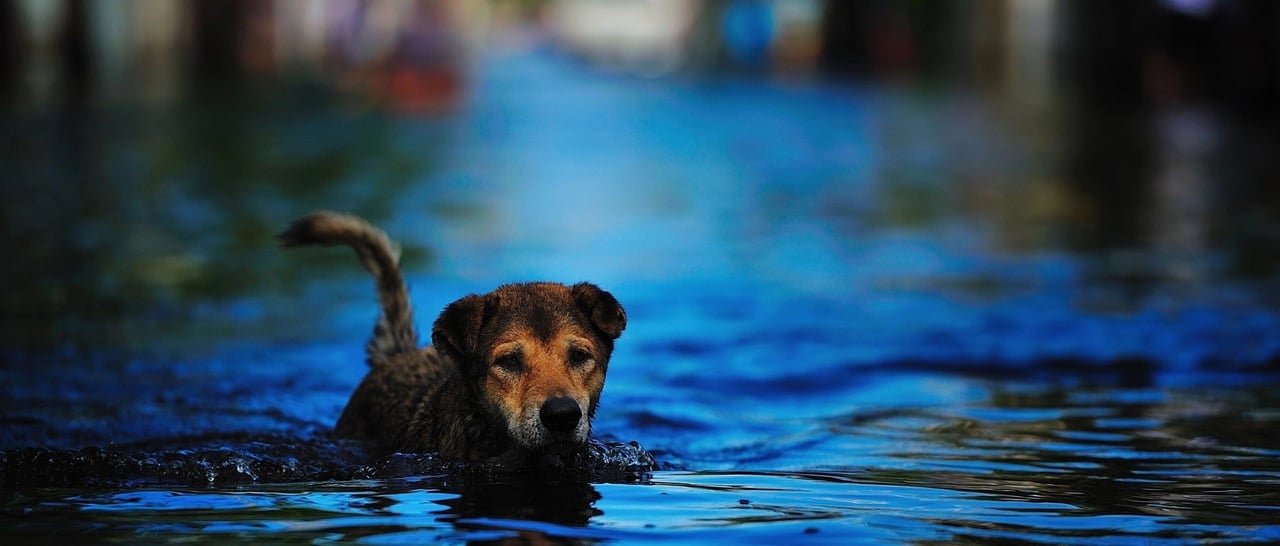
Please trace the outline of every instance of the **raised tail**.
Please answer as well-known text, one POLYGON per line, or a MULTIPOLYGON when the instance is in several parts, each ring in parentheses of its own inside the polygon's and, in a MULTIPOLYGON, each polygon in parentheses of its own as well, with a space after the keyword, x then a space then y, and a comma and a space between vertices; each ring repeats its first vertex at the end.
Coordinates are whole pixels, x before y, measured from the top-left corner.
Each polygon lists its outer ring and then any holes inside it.
POLYGON ((408 292, 398 265, 399 249, 382 230, 353 215, 327 211, 317 211, 298 219, 286 230, 278 235, 284 247, 311 245, 331 246, 343 244, 354 249, 363 267, 373 275, 381 308, 381 314, 375 326, 373 334, 366 347, 366 351, 369 365, 375 367, 382 365, 395 355, 416 350, 418 346, 418 336, 413 324, 412 308, 408 296, 408 292))

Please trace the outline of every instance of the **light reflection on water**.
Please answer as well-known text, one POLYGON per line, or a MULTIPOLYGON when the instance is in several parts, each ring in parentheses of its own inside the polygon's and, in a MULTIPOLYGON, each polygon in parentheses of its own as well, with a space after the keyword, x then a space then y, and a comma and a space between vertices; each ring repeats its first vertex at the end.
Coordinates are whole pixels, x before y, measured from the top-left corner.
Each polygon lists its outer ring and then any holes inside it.
MULTIPOLYGON (((700 469, 655 471, 643 484, 588 484, 466 480, 431 474, 382 479, 164 489, 82 490, 23 488, 6 490, 4 519, 13 537, 39 537, 72 517, 70 529, 86 536, 138 536, 220 540, 343 539, 385 543, 413 540, 456 542, 485 539, 554 537, 592 541, 879 542, 1006 539, 1066 543, 1180 542, 1188 540, 1275 540, 1280 534, 1275 518, 1280 451, 1270 433, 1280 422, 1270 389, 1063 389, 990 380, 925 376, 882 380, 873 391, 927 393, 913 402, 867 406, 817 420, 808 416, 812 408, 780 406, 772 415, 724 412, 702 426, 639 420, 611 430, 670 447, 665 459, 700 469), (699 435, 716 439, 682 443, 699 435)), ((613 413, 643 411, 624 402, 613 413)))
POLYGON ((821 543, 982 540, 1006 539, 1071 543, 1175 543, 1187 540, 1273 540, 1280 536, 1280 525, 1274 524, 1274 492, 1250 499, 1247 479, 1205 479, 1182 489, 1150 473, 1124 480, 1092 467, 1072 480, 1049 479, 1068 488, 1047 487, 1044 470, 988 467, 915 469, 900 466, 897 470, 879 468, 785 472, 656 472, 646 485, 603 484, 571 486, 539 485, 534 492, 515 483, 456 487, 427 480, 258 486, 246 491, 132 491, 59 497, 57 492, 32 492, 9 501, 13 537, 38 536, 42 526, 60 514, 77 518, 76 531, 92 531, 100 536, 143 534, 154 539, 186 537, 199 541, 267 539, 357 540, 384 544, 415 540, 454 542, 516 537, 635 542, 657 541, 810 542, 821 543), (1130 505, 1120 498, 1097 503, 1122 491, 1142 504, 1130 505))
MULTIPOLYGON (((129 113, 95 112, 96 120, 32 118, 6 125, 5 248, 24 248, 33 258, 6 268, 4 305, 3 481, 29 484, 0 490, 0 521, 15 537, 39 540, 65 531, 87 539, 437 541, 538 540, 790 543, 999 540, 1071 543, 1278 540, 1280 404, 1274 389, 1280 345, 1275 286, 1265 263, 1243 271, 1228 214, 1195 216, 1201 222, 1223 221, 1190 251, 1196 275, 1177 273, 1188 258, 1137 245, 1163 226, 1120 218, 1135 207, 1130 190, 1104 188, 1062 164, 1088 164, 1097 135, 1062 119, 1034 134, 972 98, 918 96, 904 90, 745 81, 636 82, 583 73, 568 63, 540 59, 496 60, 469 110, 447 119, 406 120, 314 102, 267 98, 134 120, 129 113), (369 284, 347 252, 279 252, 270 236, 296 215, 321 206, 366 214, 402 242, 420 327, 453 298, 515 279, 591 280, 614 292, 628 309, 630 324, 619 344, 595 429, 612 439, 640 442, 671 467, 640 483, 555 484, 466 480, 387 462, 373 480, 339 480, 319 461, 368 462, 324 437, 363 370, 361 348, 374 313, 369 284), (114 448, 194 468, 203 486, 112 464, 114 448), (36 444, 68 451, 36 452, 23 468, 14 449, 36 444)), ((1258 209, 1247 194, 1223 190, 1221 210, 1258 209)), ((1173 177, 1203 190, 1248 184, 1173 177)))

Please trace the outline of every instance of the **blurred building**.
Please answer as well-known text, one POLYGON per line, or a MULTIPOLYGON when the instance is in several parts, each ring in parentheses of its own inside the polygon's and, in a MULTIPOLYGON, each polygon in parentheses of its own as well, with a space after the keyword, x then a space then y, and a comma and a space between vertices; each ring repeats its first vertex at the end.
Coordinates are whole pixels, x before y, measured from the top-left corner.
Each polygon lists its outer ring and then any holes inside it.
POLYGON ((1030 105, 1048 104, 1064 93, 1093 105, 1123 107, 1200 99, 1256 110, 1272 110, 1280 97, 1280 5, 1264 0, 1149 0, 1132 2, 1035 0, 870 0, 854 2, 801 0, 0 0, 0 71, 14 83, 6 93, 36 101, 62 96, 164 98, 194 87, 300 74, 327 79, 346 89, 361 89, 411 112, 445 109, 465 93, 468 63, 486 47, 550 47, 604 68, 643 75, 731 72, 788 76, 830 74, 866 81, 965 86, 999 93, 1030 105))
POLYGON ((87 93, 100 100, 132 99, 157 100, 175 97, 179 92, 220 85, 235 85, 284 75, 328 78, 342 87, 365 90, 409 112, 439 110, 456 101, 465 78, 462 67, 471 45, 466 40, 478 34, 472 24, 486 13, 487 4, 457 0, 209 0, 193 1, 149 0, 0 0, 0 20, 16 29, 0 46, 22 58, 21 66, 12 68, 17 96, 38 102, 73 98, 87 93))

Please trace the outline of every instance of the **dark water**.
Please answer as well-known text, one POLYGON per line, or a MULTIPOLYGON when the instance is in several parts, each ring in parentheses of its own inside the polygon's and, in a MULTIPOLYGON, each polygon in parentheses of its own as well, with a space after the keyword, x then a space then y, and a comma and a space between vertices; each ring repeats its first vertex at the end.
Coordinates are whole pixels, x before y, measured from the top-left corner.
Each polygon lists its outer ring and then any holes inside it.
POLYGON ((210 103, 15 113, 2 127, 5 282, 0 410, 0 523, 8 541, 482 542, 489 541, 816 543, 905 542, 1152 543, 1280 541, 1280 333, 1275 165, 1257 128, 1190 108, 1111 118, 1110 127, 1063 112, 1022 110, 975 96, 834 83, 637 80, 595 73, 537 56, 489 60, 477 74, 467 104, 438 118, 395 118, 317 86, 289 85, 210 103), (460 467, 420 454, 377 459, 327 434, 364 370, 361 350, 375 315, 371 286, 347 251, 280 251, 271 236, 296 216, 318 207, 359 211, 400 239, 421 327, 454 298, 516 279, 591 280, 612 291, 629 311, 595 427, 602 441, 592 466, 575 480, 460 467))

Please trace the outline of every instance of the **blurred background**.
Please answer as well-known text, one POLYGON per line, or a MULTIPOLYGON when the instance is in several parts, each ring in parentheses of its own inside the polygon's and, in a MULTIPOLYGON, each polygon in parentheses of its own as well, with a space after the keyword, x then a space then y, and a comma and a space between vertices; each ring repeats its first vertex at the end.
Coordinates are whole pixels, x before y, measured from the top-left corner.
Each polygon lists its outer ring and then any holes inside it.
MULTIPOLYGON (((332 331, 364 330, 371 309, 358 269, 344 252, 284 255, 272 238, 291 218, 315 208, 345 209, 369 217, 402 241, 420 307, 435 308, 457 291, 534 277, 593 280, 654 309, 711 286, 768 295, 828 295, 836 302, 865 302, 876 322, 918 324, 941 353, 970 342, 968 312, 984 316, 983 332, 1059 312, 1044 328, 1083 316, 1140 317, 1153 333, 1190 320, 1194 341, 1175 327, 1158 351, 1265 361, 1280 350, 1269 319, 1280 294, 1280 130, 1280 4, 1263 0, 1056 1, 588 0, 537 1, 391 0, 0 0, 0 241, 4 254, 0 336, 9 348, 138 347, 211 343, 251 336, 289 340, 327 330, 297 317, 330 316, 335 301, 350 302, 352 319, 333 318, 332 331), (1002 301, 1015 311, 999 320, 986 311, 1002 301)), ((958 354, 1143 354, 1155 334, 1098 344, 1076 329, 1062 339, 1010 334, 1022 341, 990 343, 958 354)), ((858 316, 845 331, 852 345, 880 336, 858 316)))
POLYGON ((378 525, 394 540, 462 541, 509 517, 551 521, 547 537, 641 541, 649 530, 682 540, 865 542, 869 533, 926 541, 1275 540, 1280 380, 1280 1, 1253 0, 0 0, 0 484, 93 486, 1 500, 18 536, 232 532, 369 538, 378 525), (367 460, 328 435, 365 368, 362 350, 377 312, 370 280, 346 249, 280 249, 274 236, 298 216, 319 208, 353 211, 396 238, 422 332, 449 301, 514 280, 592 281, 613 293, 629 312, 594 428, 599 438, 640 442, 667 465, 745 474, 660 474, 652 487, 560 490, 464 487, 457 501, 400 492, 428 482, 352 482, 312 495, 335 476, 401 477, 423 469, 367 460), (168 495, 106 495, 102 484, 199 483, 168 495), (206 486, 298 482, 265 495, 199 495, 206 486))

